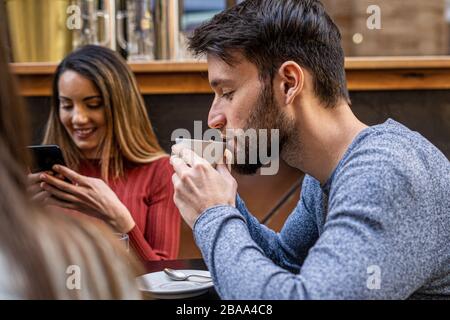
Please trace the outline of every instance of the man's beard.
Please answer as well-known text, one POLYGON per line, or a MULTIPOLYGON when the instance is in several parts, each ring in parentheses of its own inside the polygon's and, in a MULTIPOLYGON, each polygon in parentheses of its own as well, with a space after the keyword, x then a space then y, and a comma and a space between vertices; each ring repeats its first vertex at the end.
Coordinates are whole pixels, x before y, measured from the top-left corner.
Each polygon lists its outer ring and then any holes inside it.
POLYGON ((277 152, 280 156, 284 150, 289 138, 295 138, 291 135, 295 134, 296 130, 294 123, 283 114, 274 98, 273 91, 270 83, 264 85, 260 93, 256 103, 251 109, 250 114, 243 129, 245 131, 249 129, 256 129, 257 133, 257 139, 256 143, 250 144, 250 139, 245 139, 245 145, 239 144, 234 136, 234 151, 233 153, 234 159, 232 167, 236 173, 244 175, 254 175, 263 165, 260 158, 260 142, 259 129, 267 129, 267 155, 274 160, 273 152, 277 152), (272 143, 271 142, 272 137, 271 133, 271 129, 279 129, 279 150, 271 150, 272 143), (237 152, 245 152, 245 163, 237 163, 237 152), (256 161, 250 161, 250 153, 257 154, 256 161))

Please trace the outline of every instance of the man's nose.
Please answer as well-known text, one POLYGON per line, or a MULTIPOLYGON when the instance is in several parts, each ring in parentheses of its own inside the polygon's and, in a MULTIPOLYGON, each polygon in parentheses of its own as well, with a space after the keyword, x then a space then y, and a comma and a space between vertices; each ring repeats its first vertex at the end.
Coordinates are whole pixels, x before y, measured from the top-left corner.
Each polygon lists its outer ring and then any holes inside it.
POLYGON ((208 119, 208 125, 210 128, 219 129, 225 127, 226 123, 226 119, 225 115, 221 112, 218 112, 212 107, 209 114, 208 119))

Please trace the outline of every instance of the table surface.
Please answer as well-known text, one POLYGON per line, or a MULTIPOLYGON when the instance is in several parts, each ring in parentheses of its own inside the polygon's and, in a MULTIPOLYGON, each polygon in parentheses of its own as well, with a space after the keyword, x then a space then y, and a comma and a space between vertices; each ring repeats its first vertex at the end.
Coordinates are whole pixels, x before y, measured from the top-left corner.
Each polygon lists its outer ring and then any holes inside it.
MULTIPOLYGON (((208 270, 203 260, 201 259, 184 259, 182 260, 176 260, 154 261, 148 261, 144 263, 144 266, 146 273, 150 273, 154 272, 163 271, 164 268, 179 269, 187 269, 204 270, 208 270)), ((218 300, 220 299, 214 288, 210 288, 205 294, 195 297, 188 299, 195 300, 218 300)), ((152 298, 145 294, 145 298, 152 298)))

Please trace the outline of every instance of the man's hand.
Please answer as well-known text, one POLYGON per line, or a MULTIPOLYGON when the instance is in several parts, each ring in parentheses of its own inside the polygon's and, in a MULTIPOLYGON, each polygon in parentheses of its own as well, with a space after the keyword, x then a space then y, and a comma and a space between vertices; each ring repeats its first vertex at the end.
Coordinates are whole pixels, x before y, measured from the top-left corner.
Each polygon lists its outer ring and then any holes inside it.
POLYGON ((172 179, 175 191, 174 196, 174 201, 186 223, 192 228, 202 212, 211 207, 218 205, 228 205, 235 206, 235 201, 237 190, 237 183, 230 173, 225 164, 218 164, 215 169, 204 159, 184 145, 179 144, 172 146, 172 155, 170 161, 175 171, 172 179))

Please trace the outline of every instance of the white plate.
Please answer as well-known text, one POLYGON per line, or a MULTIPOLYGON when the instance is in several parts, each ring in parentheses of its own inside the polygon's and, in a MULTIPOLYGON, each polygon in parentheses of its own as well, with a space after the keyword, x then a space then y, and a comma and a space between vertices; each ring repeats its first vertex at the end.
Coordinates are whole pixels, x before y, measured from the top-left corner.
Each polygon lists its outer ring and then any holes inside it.
MULTIPOLYGON (((161 299, 174 299, 187 298, 197 296, 207 292, 209 288, 213 287, 213 281, 206 282, 204 278, 198 278, 192 277, 184 281, 175 281, 169 278, 163 271, 159 271, 143 275, 137 278, 138 284, 141 291, 147 292, 156 298, 161 299)), ((179 270, 188 275, 194 274, 199 275, 210 276, 209 271, 199 270, 179 270)))

